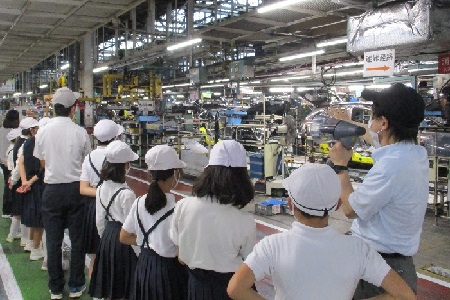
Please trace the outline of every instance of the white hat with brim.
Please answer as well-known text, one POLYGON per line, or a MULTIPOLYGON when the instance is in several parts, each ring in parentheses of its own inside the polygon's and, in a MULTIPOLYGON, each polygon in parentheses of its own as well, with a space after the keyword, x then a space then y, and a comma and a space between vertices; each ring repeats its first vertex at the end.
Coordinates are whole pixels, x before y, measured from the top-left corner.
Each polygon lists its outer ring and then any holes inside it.
POLYGON ((33 118, 31 117, 26 117, 20 121, 19 126, 22 129, 27 129, 40 126, 39 125, 39 122, 33 118))
POLYGON ((247 167, 246 155, 246 151, 243 146, 239 142, 232 140, 225 140, 219 142, 215 145, 211 151, 209 159, 208 166, 214 166, 237 167, 247 167))
POLYGON ((94 127, 93 134, 100 142, 104 142, 112 140, 118 135, 118 129, 119 131, 118 125, 114 121, 107 119, 103 119, 105 120, 100 120, 94 127))
POLYGON ((60 104, 67 108, 71 107, 76 101, 79 98, 80 94, 78 93, 74 93, 73 91, 66 87, 62 87, 62 88, 57 89, 54 95, 52 100, 53 104, 60 104))
POLYGON ((121 141, 117 140, 116 140, 108 144, 108 145, 105 149, 105 155, 106 161, 110 162, 111 163, 124 163, 134 161, 138 159, 140 157, 134 152, 133 152, 129 145, 121 141))
POLYGON ((6 137, 10 142, 14 140, 21 135, 22 128, 21 130, 21 128, 17 128, 13 129, 8 133, 6 137))
POLYGON ((314 216, 324 216, 325 212, 329 213, 336 210, 341 191, 341 186, 340 181, 336 173, 330 166, 322 164, 306 164, 295 170, 288 178, 287 178, 282 181, 282 185, 288 192, 293 204, 300 210, 314 216))
POLYGON ((176 151, 171 147, 167 145, 158 145, 153 147, 146 153, 145 157, 145 161, 148 167, 148 170, 163 170, 178 169, 185 168, 186 164, 180 160, 176 151))

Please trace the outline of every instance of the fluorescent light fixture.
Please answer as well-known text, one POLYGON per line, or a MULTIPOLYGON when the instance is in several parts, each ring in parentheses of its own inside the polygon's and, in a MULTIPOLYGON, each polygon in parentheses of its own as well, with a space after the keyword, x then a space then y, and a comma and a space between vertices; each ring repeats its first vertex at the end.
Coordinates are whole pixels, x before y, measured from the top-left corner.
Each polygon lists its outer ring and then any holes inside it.
POLYGON ((438 70, 438 67, 433 67, 431 68, 420 68, 408 69, 408 72, 412 72, 425 71, 433 71, 438 70))
POLYGON ((184 98, 184 95, 181 95, 179 94, 175 96, 177 97, 175 98, 181 98, 179 99, 184 98))
POLYGON ((259 13, 265 13, 273 10, 280 9, 281 9, 287 6, 295 4, 300 2, 304 2, 306 0, 284 0, 286 1, 281 1, 276 3, 258 8, 257 11, 259 13))
POLYGON ((317 50, 319 51, 308 52, 295 55, 284 57, 280 58, 279 61, 288 61, 301 58, 307 57, 311 57, 317 55, 319 55, 325 53, 325 50, 317 50))
POLYGON ((254 80, 256 81, 251 81, 250 84, 259 84, 262 82, 259 80, 254 80))
POLYGON ((188 83, 185 83, 181 84, 177 84, 173 86, 175 87, 182 87, 189 86, 192 84, 188 83))
POLYGON ((46 84, 42 85, 40 85, 39 88, 42 89, 46 88, 49 86, 46 84))
POLYGON ((163 89, 169 88, 173 88, 175 86, 173 85, 168 85, 166 86, 162 86, 163 89))
POLYGON ((289 76, 291 77, 287 77, 272 79, 269 81, 273 82, 281 81, 296 80, 300 80, 310 78, 310 76, 289 76))
POLYGON ((301 92, 306 91, 313 90, 316 88, 312 87, 300 87, 296 89, 298 91, 296 92, 301 92))
POLYGON ((274 87, 269 89, 269 91, 272 93, 289 93, 294 91, 294 88, 292 87, 274 87))
POLYGON ((214 85, 205 85, 200 88, 210 88, 219 87, 223 87, 223 84, 218 84, 214 85))
POLYGON ((212 94, 219 96, 223 95, 222 94, 222 93, 215 92, 212 94))
POLYGON ((25 94, 30 95, 34 93, 30 91, 25 94))
POLYGON ((69 65, 71 64, 67 63, 63 65, 62 65, 60 69, 63 70, 65 70, 69 68, 71 66, 69 65))
POLYGON ((345 38, 341 38, 333 39, 321 42, 316 45, 318 48, 330 46, 340 44, 347 43, 347 37, 343 37, 345 38))
POLYGON ((362 61, 358 62, 353 62, 345 63, 337 65, 334 66, 334 68, 351 67, 362 65, 364 65, 364 62, 362 61))
POLYGON ((352 85, 348 86, 348 89, 351 91, 357 91, 362 90, 364 89, 364 85, 352 85))
POLYGON ((185 42, 183 42, 173 45, 167 47, 168 52, 169 51, 173 51, 182 48, 190 46, 196 44, 200 43, 202 40, 201 38, 197 38, 195 39, 189 40, 185 42))
POLYGON ((93 73, 98 73, 106 70, 110 67, 106 66, 102 66, 102 67, 95 68, 93 69, 93 73))
POLYGON ((363 70, 353 70, 355 71, 339 72, 335 74, 324 74, 323 77, 330 77, 337 76, 337 77, 341 76, 345 76, 361 74, 363 73, 363 70))
POLYGON ((16 93, 14 93, 13 96, 20 96, 22 94, 18 92, 16 93))
POLYGON ((371 89, 385 89, 390 87, 392 85, 390 84, 373 84, 375 85, 370 85, 366 86, 366 88, 371 89))

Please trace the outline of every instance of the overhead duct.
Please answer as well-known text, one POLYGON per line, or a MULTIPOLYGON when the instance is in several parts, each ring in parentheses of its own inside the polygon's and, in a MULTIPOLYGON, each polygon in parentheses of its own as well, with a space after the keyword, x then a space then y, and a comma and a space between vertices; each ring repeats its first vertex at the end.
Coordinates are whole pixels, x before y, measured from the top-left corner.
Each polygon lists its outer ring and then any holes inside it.
POLYGON ((348 18, 347 34, 348 38, 347 51, 353 53, 382 48, 421 43, 425 42, 431 39, 432 30, 431 25, 431 0, 419 0, 415 1, 406 1, 403 3, 397 3, 369 11, 359 16, 348 18))

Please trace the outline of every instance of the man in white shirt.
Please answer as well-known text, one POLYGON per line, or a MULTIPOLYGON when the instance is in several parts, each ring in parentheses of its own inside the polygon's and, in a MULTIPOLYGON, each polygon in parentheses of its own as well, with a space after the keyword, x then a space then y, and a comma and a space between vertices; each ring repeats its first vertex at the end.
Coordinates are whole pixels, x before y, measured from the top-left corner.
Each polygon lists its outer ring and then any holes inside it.
MULTIPOLYGON (((406 281, 413 291, 417 294, 417 275, 412 257, 418 251, 421 232, 427 205, 429 190, 428 178, 429 174, 428 156, 425 148, 416 144, 419 123, 424 119, 425 104, 421 96, 415 90, 399 83, 379 92, 364 90, 361 96, 365 99, 373 102, 371 123, 369 127, 372 138, 377 149, 373 151, 372 156, 376 162, 357 189, 354 192, 346 166, 352 154, 351 150, 346 149, 338 142, 330 151, 330 158, 338 169, 342 188, 341 200, 343 210, 347 217, 355 219, 352 225, 352 234, 361 238, 373 248, 380 253, 390 266, 406 281)), ((382 290, 362 280, 355 293, 355 299, 362 299, 380 294, 382 290)))
POLYGON ((84 263, 84 241, 83 237, 84 207, 80 193, 80 178, 83 159, 91 150, 90 140, 85 129, 80 127, 70 119, 74 116, 76 100, 78 95, 67 88, 60 88, 55 93, 53 97, 54 108, 56 115, 49 124, 39 130, 36 139, 34 155, 41 160, 41 164, 45 169, 44 182, 47 184, 42 197, 42 209, 43 221, 47 239, 49 284, 52 299, 62 299, 62 294, 65 282, 62 266, 62 254, 61 249, 65 228, 69 228, 69 235, 71 242, 71 253, 69 287, 69 298, 75 298, 80 297, 85 288, 84 263))
MULTIPOLYGON (((255 282, 267 276, 271 276, 276 292, 275 300, 294 299, 351 300, 358 282, 362 278, 377 286, 382 286, 386 291, 386 296, 392 296, 396 299, 415 299, 415 295, 399 275, 392 270, 378 253, 369 247, 365 242, 358 238, 341 234, 328 225, 329 214, 337 209, 339 205, 339 196, 341 189, 338 177, 329 166, 317 164, 306 164, 293 172, 290 177, 283 180, 283 185, 289 194, 289 204, 294 213, 296 220, 289 231, 268 236, 259 242, 232 278, 228 286, 228 294, 233 299, 263 299, 252 287, 255 282)), ((373 299, 384 299, 381 297, 373 299)))

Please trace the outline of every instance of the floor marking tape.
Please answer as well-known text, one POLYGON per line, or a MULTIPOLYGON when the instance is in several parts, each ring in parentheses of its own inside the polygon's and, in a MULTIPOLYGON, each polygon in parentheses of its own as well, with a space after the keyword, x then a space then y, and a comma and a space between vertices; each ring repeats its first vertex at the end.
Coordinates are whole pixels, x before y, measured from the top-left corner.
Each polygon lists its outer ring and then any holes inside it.
POLYGON ((1 245, 0 246, 0 266, 2 266, 0 269, 0 275, 2 279, 4 287, 8 300, 23 300, 23 297, 21 293, 20 289, 14 276, 10 265, 8 261, 1 245))
POLYGON ((417 272, 418 279, 419 278, 420 278, 437 284, 443 286, 447 288, 450 288, 450 283, 433 277, 417 272))

